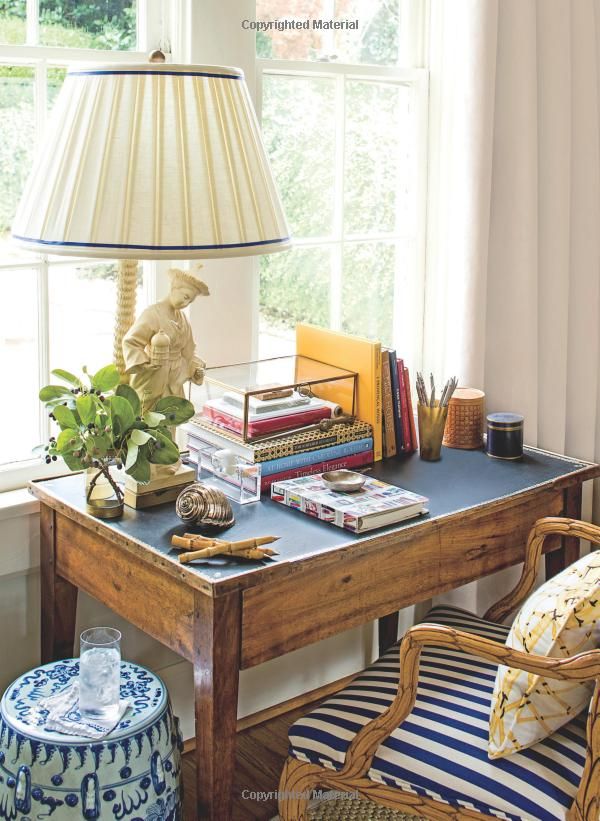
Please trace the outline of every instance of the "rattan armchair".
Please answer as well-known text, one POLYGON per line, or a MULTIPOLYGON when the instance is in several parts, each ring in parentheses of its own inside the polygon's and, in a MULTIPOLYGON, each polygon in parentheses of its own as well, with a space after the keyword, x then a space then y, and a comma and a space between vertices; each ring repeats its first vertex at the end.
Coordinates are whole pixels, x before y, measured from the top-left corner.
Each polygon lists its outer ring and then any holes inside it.
MULTIPOLYGON (((311 791, 318 786, 345 792, 357 792, 362 796, 399 811, 432 819, 496 819, 499 814, 488 814, 477 809, 457 805, 375 780, 368 776, 378 747, 410 716, 415 704, 422 651, 427 647, 450 648, 496 664, 504 664, 550 678, 596 681, 587 721, 584 767, 572 805, 563 816, 568 821, 600 821, 600 650, 584 652, 569 658, 542 657, 513 650, 494 640, 439 624, 424 623, 411 628, 404 637, 399 648, 400 671, 398 689, 388 708, 362 726, 350 742, 338 767, 327 766, 300 759, 294 752, 293 743, 281 777, 279 810, 282 821, 301 821, 305 819, 311 791)), ((552 534, 586 539, 600 545, 600 528, 591 524, 562 518, 545 518, 536 522, 528 538, 522 574, 514 590, 487 611, 483 620, 497 625, 521 605, 534 586, 545 539, 552 534)))

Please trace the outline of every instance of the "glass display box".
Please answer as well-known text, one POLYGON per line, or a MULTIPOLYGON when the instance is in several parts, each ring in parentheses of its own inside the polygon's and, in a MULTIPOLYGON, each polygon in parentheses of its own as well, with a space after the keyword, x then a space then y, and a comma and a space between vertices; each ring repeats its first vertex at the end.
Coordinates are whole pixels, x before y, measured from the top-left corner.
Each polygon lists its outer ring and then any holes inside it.
POLYGON ((356 415, 357 373, 302 356, 292 355, 232 365, 207 368, 203 386, 195 386, 191 394, 198 416, 212 425, 238 437, 243 443, 253 443, 313 426, 325 429, 339 419, 356 415))

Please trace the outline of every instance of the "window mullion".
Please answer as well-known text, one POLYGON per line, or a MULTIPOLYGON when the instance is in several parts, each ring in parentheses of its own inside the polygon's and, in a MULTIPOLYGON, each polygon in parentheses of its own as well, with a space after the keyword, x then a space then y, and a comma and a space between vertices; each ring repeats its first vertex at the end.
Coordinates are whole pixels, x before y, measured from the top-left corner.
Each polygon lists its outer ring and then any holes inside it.
POLYGON ((137 5, 137 51, 146 52, 159 48, 169 53, 172 49, 171 43, 167 41, 165 29, 165 15, 169 13, 165 0, 138 0, 137 5))
MULTIPOLYGON (((38 277, 38 337, 37 341, 38 355, 38 389, 50 382, 49 328, 50 324, 49 315, 49 298, 48 277, 49 269, 47 258, 42 257, 37 267, 38 277)), ((39 427, 40 441, 47 441, 50 434, 50 420, 39 405, 40 423, 39 427)))
POLYGON ((334 191, 333 235, 336 242, 332 248, 330 290, 330 327, 335 330, 340 330, 342 323, 342 286, 343 264, 344 202, 345 137, 345 80, 343 75, 338 75, 335 80, 336 85, 335 96, 335 158, 334 191))
POLYGON ((37 46, 39 43, 39 0, 27 0, 26 5, 26 44, 29 46, 37 46))
POLYGON ((34 107, 35 113, 36 145, 40 146, 40 143, 47 117, 47 61, 44 59, 37 63, 35 67, 34 107))

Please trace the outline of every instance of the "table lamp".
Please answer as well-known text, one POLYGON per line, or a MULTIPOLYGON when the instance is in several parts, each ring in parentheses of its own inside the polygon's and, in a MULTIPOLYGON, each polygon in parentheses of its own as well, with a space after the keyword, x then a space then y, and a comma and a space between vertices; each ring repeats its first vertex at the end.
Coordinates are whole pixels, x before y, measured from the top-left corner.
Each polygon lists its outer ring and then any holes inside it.
POLYGON ((48 134, 29 177, 12 228, 13 241, 21 247, 41 253, 119 259, 114 349, 115 365, 124 374, 122 339, 134 320, 138 259, 195 259, 267 254, 289 248, 291 241, 242 70, 229 67, 167 64, 161 51, 152 53, 147 64, 96 65, 69 70, 54 110, 48 134))

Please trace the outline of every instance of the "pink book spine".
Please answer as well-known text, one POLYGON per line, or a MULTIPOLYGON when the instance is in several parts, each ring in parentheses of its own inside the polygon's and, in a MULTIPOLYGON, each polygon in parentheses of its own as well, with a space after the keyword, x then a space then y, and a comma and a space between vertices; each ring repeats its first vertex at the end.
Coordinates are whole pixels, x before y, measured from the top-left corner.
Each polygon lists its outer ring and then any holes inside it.
POLYGON ((261 492, 267 492, 274 482, 322 473, 326 471, 355 468, 373 462, 373 451, 370 450, 337 459, 326 461, 322 461, 317 463, 262 477, 261 480, 261 492))
MULTIPOLYGON (((299 427, 316 423, 331 416, 331 410, 328 406, 279 417, 248 422, 248 435, 252 437, 285 430, 292 430, 299 427)), ((239 434, 243 433, 243 420, 211 407, 204 407, 203 416, 213 423, 239 434)))

